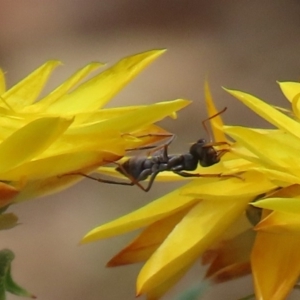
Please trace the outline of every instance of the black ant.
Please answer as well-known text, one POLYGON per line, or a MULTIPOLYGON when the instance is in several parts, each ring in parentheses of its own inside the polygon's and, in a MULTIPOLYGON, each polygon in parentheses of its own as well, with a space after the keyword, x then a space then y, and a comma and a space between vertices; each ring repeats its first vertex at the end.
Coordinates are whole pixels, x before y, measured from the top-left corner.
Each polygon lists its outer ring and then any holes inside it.
MULTIPOLYGON (((152 148, 163 148, 157 155, 153 155, 149 157, 143 156, 133 156, 122 164, 116 163, 119 166, 115 169, 128 178, 132 182, 120 182, 102 179, 81 173, 68 174, 71 175, 79 175, 101 182, 110 184, 129 185, 136 185, 146 192, 150 190, 155 179, 158 174, 165 171, 171 171, 183 177, 232 177, 235 175, 209 174, 199 174, 189 173, 185 171, 193 171, 197 169, 198 163, 203 167, 209 167, 219 162, 221 157, 230 150, 225 149, 217 150, 213 146, 228 145, 228 142, 208 142, 204 139, 200 139, 195 143, 191 145, 188 153, 176 155, 168 155, 168 147, 174 139, 175 135, 171 135, 169 142, 160 147, 146 146, 134 150, 140 150, 152 148), (149 176, 150 178, 149 182, 146 188, 141 185, 140 182, 146 180, 149 176)), ((227 108, 225 107, 223 110, 201 122, 204 128, 208 132, 206 125, 206 122, 224 112, 227 108)))

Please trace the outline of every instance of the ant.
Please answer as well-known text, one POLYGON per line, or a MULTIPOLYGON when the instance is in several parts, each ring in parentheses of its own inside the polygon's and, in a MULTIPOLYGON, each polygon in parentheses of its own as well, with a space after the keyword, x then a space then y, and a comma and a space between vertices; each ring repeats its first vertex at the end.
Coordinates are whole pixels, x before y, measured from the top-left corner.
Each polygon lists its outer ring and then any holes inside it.
MULTIPOLYGON (((158 154, 149 157, 145 156, 135 156, 128 159, 128 160, 121 164, 114 162, 119 166, 115 169, 130 180, 130 182, 119 182, 111 180, 100 179, 83 173, 75 173, 71 175, 80 175, 93 180, 110 184, 129 185, 136 185, 144 191, 147 192, 151 189, 157 175, 162 172, 167 171, 171 171, 180 176, 185 177, 231 177, 235 175, 209 174, 198 174, 186 172, 187 171, 193 171, 197 169, 198 163, 203 167, 209 167, 219 162, 221 157, 230 150, 227 149, 217 150, 213 146, 228 145, 228 142, 208 142, 204 139, 200 139, 195 143, 191 145, 188 153, 176 155, 168 155, 168 147, 176 136, 172 134, 168 142, 162 146, 158 147, 148 146, 135 149, 136 150, 140 150, 152 148, 158 149, 163 148, 158 154), (139 183, 145 180, 150 177, 147 187, 145 187, 139 183)), ((223 110, 208 118, 201 122, 207 133, 206 122, 215 117, 225 112, 227 108, 225 107, 223 110)))

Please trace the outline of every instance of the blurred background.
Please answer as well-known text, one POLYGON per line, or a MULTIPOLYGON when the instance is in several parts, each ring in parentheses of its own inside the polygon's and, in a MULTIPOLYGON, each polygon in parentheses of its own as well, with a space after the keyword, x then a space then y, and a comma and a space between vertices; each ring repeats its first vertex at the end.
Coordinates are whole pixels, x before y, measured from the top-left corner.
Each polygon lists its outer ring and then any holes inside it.
MULTIPOLYGON (((221 86, 247 91, 271 103, 283 106, 287 105, 277 85, 276 80, 300 80, 300 2, 295 0, 286 1, 272 0, 217 1, 191 0, 181 1, 101 0, 54 0, 48 1, 26 0, 0 0, 1 9, 0 28, 0 65, 6 73, 8 86, 12 85, 49 59, 60 59, 64 64, 55 73, 46 89, 45 94, 82 66, 92 61, 108 62, 110 66, 124 56, 156 48, 168 48, 167 52, 149 67, 111 102, 108 106, 123 106, 135 104, 148 104, 160 101, 181 98, 193 100, 193 104, 180 112, 178 120, 166 120, 160 124, 178 136, 172 147, 172 152, 186 152, 188 143, 206 135, 200 123, 206 116, 204 105, 203 84, 206 76, 209 80, 213 95, 220 109, 228 105, 228 110, 223 116, 227 124, 262 126, 266 124, 222 90, 221 86)), ((17 256, 13 264, 13 275, 16 281, 43 300, 63 299, 68 300, 94 300, 135 299, 135 280, 141 265, 110 269, 105 268, 105 263, 135 235, 129 235, 82 246, 78 246, 79 241, 85 233, 98 225, 136 209, 173 189, 177 185, 157 182, 148 194, 135 187, 110 186, 85 180, 72 188, 59 194, 20 204, 9 209, 18 215, 22 225, 10 231, 1 232, 1 248, 11 248, 17 256)), ((246 278, 216 287, 203 299, 235 300, 252 293, 251 278, 246 278)), ((182 281, 180 289, 199 280, 199 265, 195 267, 182 281)), ((167 300, 174 299, 178 287, 163 298, 167 300)), ((295 292, 290 299, 298 299, 300 295, 295 292)), ((13 295, 7 299, 17 299, 13 295)))

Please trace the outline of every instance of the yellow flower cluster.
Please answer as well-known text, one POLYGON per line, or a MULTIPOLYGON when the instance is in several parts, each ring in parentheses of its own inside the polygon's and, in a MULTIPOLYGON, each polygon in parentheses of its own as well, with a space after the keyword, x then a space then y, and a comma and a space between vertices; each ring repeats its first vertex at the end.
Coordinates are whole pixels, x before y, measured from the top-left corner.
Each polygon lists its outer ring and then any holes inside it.
MULTIPOLYGON (((158 299, 175 284, 201 255, 203 264, 210 264, 206 274, 206 279, 213 283, 223 282, 252 272, 254 279, 256 299, 285 299, 295 284, 300 274, 300 220, 299 216, 300 198, 300 160, 299 152, 300 148, 300 126, 298 116, 300 116, 300 83, 285 82, 279 84, 284 94, 291 103, 293 111, 276 108, 249 94, 234 90, 225 90, 277 128, 269 130, 236 126, 223 126, 220 116, 211 120, 216 141, 227 141, 225 134, 234 139, 229 153, 222 158, 222 162, 209 168, 198 168, 197 173, 206 173, 239 174, 240 178, 196 178, 186 185, 125 216, 96 228, 88 233, 83 239, 84 243, 119 235, 140 228, 144 228, 137 238, 109 261, 108 266, 115 266, 145 261, 137 280, 137 295, 145 294, 148 300, 158 299), (261 219, 260 223, 253 229, 250 221, 256 223, 261 219), (255 209, 253 205, 262 209, 255 209)), ((210 115, 217 113, 207 84, 205 90, 207 107, 210 115)), ((170 174, 161 174, 160 178, 166 177, 170 178, 170 174)))
MULTIPOLYGON (((141 228, 143 232, 109 262, 108 267, 145 261, 137 280, 137 295, 145 294, 148 300, 158 299, 176 283, 200 256, 203 264, 209 264, 205 279, 212 283, 223 282, 252 272, 257 299, 276 300, 285 299, 297 281, 300 273, 300 257, 298 253, 300 248, 300 168, 298 163, 300 146, 300 84, 295 82, 281 82, 279 86, 293 107, 291 111, 274 107, 249 94, 234 90, 225 90, 273 125, 276 129, 264 129, 235 126, 224 126, 220 116, 210 119, 216 142, 228 141, 231 150, 222 157, 222 162, 208 168, 198 167, 196 173, 234 175, 238 176, 208 177, 194 179, 184 186, 119 219, 95 228, 82 239, 84 243, 106 238, 141 228)), ((97 170, 105 174, 116 175, 112 168, 102 167, 108 163, 117 161, 126 154, 126 150, 142 147, 159 141, 167 132, 154 123, 168 116, 176 116, 176 111, 186 106, 189 102, 182 99, 149 105, 104 109, 105 104, 146 66, 165 51, 155 50, 127 57, 101 73, 80 84, 81 80, 103 64, 93 62, 78 71, 48 95, 36 101, 53 70, 59 64, 56 60, 47 62, 6 92, 4 76, 0 71, 0 208, 4 208, 11 204, 54 192, 72 185, 82 178, 71 174, 88 173, 97 170)), ((207 83, 204 88, 209 116, 217 113, 207 83)), ((165 172, 157 177, 163 180, 177 180, 182 178, 173 173, 165 172)))
POLYGON ((81 179, 81 176, 62 176, 71 173, 88 173, 100 166, 117 160, 124 156, 126 149, 138 147, 152 143, 161 138, 153 135, 147 137, 147 133, 165 133, 164 129, 152 124, 168 116, 174 116, 176 111, 186 106, 189 102, 181 99, 163 102, 146 106, 131 106, 107 109, 103 108, 112 97, 150 63, 162 54, 165 50, 154 50, 124 58, 114 65, 101 73, 78 85, 82 80, 93 71, 103 65, 99 63, 92 63, 79 70, 63 83, 47 95, 38 101, 36 100, 52 72, 60 63, 56 61, 48 61, 6 92, 3 72, 0 73, 0 124, 1 128, 0 139, 0 207, 17 202, 54 192, 67 187, 81 179))

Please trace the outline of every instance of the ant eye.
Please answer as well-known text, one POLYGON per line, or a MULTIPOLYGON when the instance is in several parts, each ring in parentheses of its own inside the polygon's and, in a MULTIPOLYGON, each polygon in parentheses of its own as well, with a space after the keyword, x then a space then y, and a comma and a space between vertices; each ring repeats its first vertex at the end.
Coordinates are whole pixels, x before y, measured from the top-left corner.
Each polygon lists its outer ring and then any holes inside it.
POLYGON ((206 143, 206 140, 205 139, 201 139, 197 141, 197 143, 204 144, 206 143))

